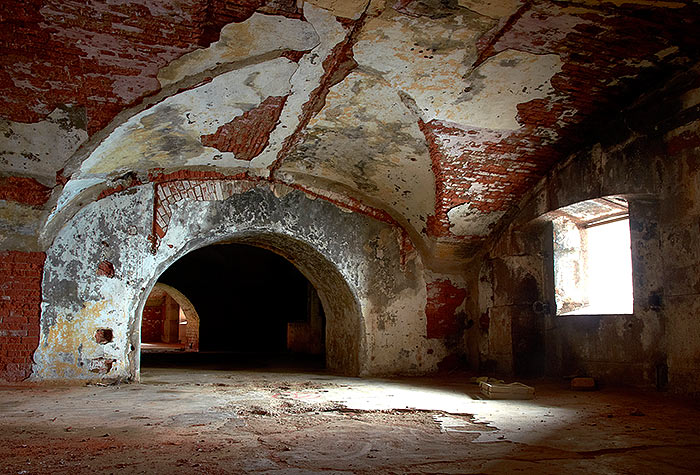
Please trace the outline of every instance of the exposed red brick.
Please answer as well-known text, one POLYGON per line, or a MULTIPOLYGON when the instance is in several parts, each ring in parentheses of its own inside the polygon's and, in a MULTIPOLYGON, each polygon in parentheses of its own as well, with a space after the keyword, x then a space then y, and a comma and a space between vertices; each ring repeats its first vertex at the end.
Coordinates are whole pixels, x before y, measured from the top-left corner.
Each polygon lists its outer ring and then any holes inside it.
POLYGON ((130 173, 123 177, 122 178, 122 182, 116 186, 105 189, 101 191, 96 200, 100 200, 109 196, 120 192, 132 187, 142 184, 138 178, 135 173, 130 173))
POLYGON ((686 150, 700 148, 700 133, 688 131, 686 131, 668 140, 667 144, 667 148, 669 156, 674 156, 686 150))
POLYGON ((235 118, 229 123, 223 125, 213 134, 200 136, 203 145, 215 148, 222 152, 233 152, 237 159, 250 161, 261 153, 269 143, 269 136, 276 126, 286 100, 288 96, 269 96, 258 107, 254 108, 235 118))
POLYGON ((405 264, 408 254, 414 250, 411 240, 404 228, 386 211, 368 206, 358 200, 347 197, 341 200, 310 190, 298 184, 291 184, 273 178, 251 177, 244 173, 231 176, 226 176, 216 172, 183 170, 164 175, 161 170, 154 170, 149 173, 149 180, 156 183, 153 219, 153 233, 149 237, 152 252, 156 252, 161 240, 167 232, 170 216, 170 206, 181 199, 214 200, 218 199, 210 185, 213 181, 220 180, 247 182, 250 189, 262 182, 276 183, 285 185, 334 204, 339 207, 368 216, 396 227, 401 233, 401 265, 405 264), (168 187, 167 191, 161 191, 163 187, 168 187))
POLYGON ((141 337, 142 342, 160 342, 162 337, 165 318, 164 303, 160 305, 149 305, 145 306, 142 314, 141 337))
POLYGON ((41 302, 41 284, 45 254, 41 252, 0 251, 0 379, 13 382, 24 380, 30 376, 32 368, 32 356, 37 348, 39 341, 41 302))
POLYGON ((474 64, 476 68, 494 54, 494 45, 505 35, 510 31, 513 27, 532 7, 532 0, 526 0, 516 11, 514 14, 508 17, 491 30, 481 37, 477 43, 477 48, 479 55, 474 64))
POLYGON ((108 328, 102 328, 95 331, 95 339, 96 343, 101 344, 105 344, 109 343, 113 341, 113 330, 108 328))
POLYGON ((59 105, 68 104, 86 107, 89 135, 103 128, 121 111, 158 92, 161 87, 156 77, 158 70, 182 55, 218 40, 221 28, 228 23, 244 21, 257 11, 300 19, 301 15, 293 0, 186 0, 175 2, 168 0, 151 0, 147 6, 137 2, 117 3, 104 0, 85 2, 58 0, 3 0, 0 4, 0 89, 4 90, 0 102, 1 116, 20 122, 38 122, 59 105))
POLYGON ((464 301, 466 297, 466 290, 455 286, 450 280, 438 280, 427 284, 427 301, 425 310, 427 321, 427 334, 428 338, 444 338, 451 335, 455 335, 459 330, 459 323, 457 319, 457 309, 464 301))
POLYGON ((285 51, 280 55, 290 60, 291 61, 298 63, 300 60, 307 52, 305 51, 287 50, 289 51, 285 51))
MULTIPOLYGON (((428 144, 436 181, 436 206, 434 215, 428 217, 425 230, 428 235, 442 239, 455 239, 450 230, 447 212, 454 207, 465 203, 485 213, 508 210, 557 161, 583 144, 587 135, 584 131, 596 114, 625 99, 624 94, 630 90, 628 78, 638 78, 643 70, 637 64, 645 62, 649 64, 661 63, 655 54, 671 45, 679 45, 681 54, 693 57, 700 47, 700 38, 692 32, 695 26, 683 18, 697 17, 700 10, 697 6, 689 5, 682 9, 672 9, 629 5, 618 7, 608 4, 571 11, 562 6, 548 3, 525 2, 515 14, 482 37, 478 45, 480 51, 476 66, 502 51, 514 49, 535 54, 558 54, 563 61, 562 71, 554 76, 551 82, 557 93, 545 99, 537 99, 518 105, 518 120, 523 127, 516 131, 497 131, 442 123, 438 121, 420 125, 428 144)), ((680 139, 668 144, 671 148, 693 144, 689 142, 682 145, 680 139)), ((666 63, 662 67, 672 73, 672 66, 666 63)))
POLYGON ((114 265, 110 261, 104 260, 98 264, 97 275, 112 278, 114 277, 115 273, 114 265))
POLYGON ((51 188, 44 186, 33 178, 21 177, 0 177, 0 200, 12 201, 31 206, 41 206, 47 202, 51 193, 51 188))
POLYGON ((223 173, 209 170, 210 171, 192 170, 180 170, 173 172, 165 173, 163 169, 154 169, 148 172, 148 176, 149 182, 158 183, 163 183, 172 181, 187 180, 220 179, 241 179, 247 177, 247 173, 242 173, 234 175, 227 175, 223 173))

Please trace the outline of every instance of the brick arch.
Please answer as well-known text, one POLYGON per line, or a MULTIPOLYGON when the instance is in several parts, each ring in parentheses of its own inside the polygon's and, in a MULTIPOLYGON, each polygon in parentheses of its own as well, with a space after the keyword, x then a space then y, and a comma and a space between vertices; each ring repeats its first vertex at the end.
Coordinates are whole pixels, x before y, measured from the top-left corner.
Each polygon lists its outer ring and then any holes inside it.
POLYGON ((177 303, 187 319, 186 351, 199 351, 199 336, 200 318, 194 306, 186 296, 178 290, 171 286, 161 283, 156 283, 152 291, 156 290, 160 290, 167 294, 177 303))
MULTIPOLYGON (((337 231, 349 237, 354 233, 350 222, 357 218, 323 201, 310 199, 298 191, 292 191, 279 197, 269 186, 257 182, 214 180, 199 183, 186 180, 169 183, 168 188, 172 195, 157 188, 150 250, 158 262, 150 277, 152 287, 163 271, 187 253, 216 243, 240 243, 263 248, 276 253, 291 262, 317 290, 326 315, 326 367, 342 374, 357 375, 362 373, 366 358, 364 316, 357 294, 357 283, 348 268, 348 260, 356 260, 359 249, 354 250, 355 257, 341 257, 349 250, 329 245, 337 231)), ((140 315, 148 293, 142 292, 136 318, 140 315)), ((134 353, 135 369, 140 367, 139 355, 134 353)), ((139 340, 132 336, 132 346, 137 347, 139 340)))
MULTIPOLYGON (((326 333, 324 337, 326 350, 326 367, 332 371, 357 376, 361 371, 361 355, 364 345, 362 334, 362 312, 354 292, 336 264, 311 244, 302 240, 300 236, 293 236, 286 233, 272 232, 252 229, 236 232, 229 231, 222 235, 217 233, 206 233, 194 236, 166 260, 161 263, 153 277, 155 281, 169 267, 186 254, 211 245, 223 243, 238 243, 263 248, 278 254, 292 263, 316 289, 326 316, 326 333)), ((137 313, 141 315, 150 291, 142 294, 137 313)), ((156 282, 152 288, 164 285, 156 282)), ((140 320, 136 319, 138 323, 134 328, 140 328, 140 320)), ((132 338, 132 345, 139 342, 132 338)), ((136 358, 141 358, 137 353, 136 358)))
POLYGON ((420 260, 405 261, 401 230, 360 213, 347 213, 334 204, 290 187, 253 180, 212 180, 208 184, 215 192, 202 197, 188 193, 160 208, 153 185, 137 185, 84 206, 60 229, 47 251, 42 283, 42 300, 39 347, 34 355, 33 378, 39 380, 139 380, 140 368, 140 320, 147 296, 164 270, 186 253, 217 242, 238 242, 270 249, 292 262, 317 290, 326 315, 326 367, 332 371, 354 376, 429 370, 441 354, 428 359, 419 352, 434 345, 425 338, 424 298, 417 290, 423 286, 420 260), (104 344, 94 341, 97 329, 111 329, 114 340, 104 344), (379 335, 376 321, 398 315, 402 324, 386 326, 379 335), (155 218, 162 211, 167 213, 166 228, 154 235, 155 218), (410 296, 399 305, 398 296, 410 296), (407 309, 397 315, 397 308, 407 309))

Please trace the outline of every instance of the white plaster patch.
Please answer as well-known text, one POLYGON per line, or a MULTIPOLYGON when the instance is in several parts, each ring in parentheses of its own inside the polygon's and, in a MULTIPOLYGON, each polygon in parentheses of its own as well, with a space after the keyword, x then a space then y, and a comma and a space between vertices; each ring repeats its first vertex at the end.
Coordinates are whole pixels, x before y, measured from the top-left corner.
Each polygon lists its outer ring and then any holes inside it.
POLYGON ((175 83, 185 78, 216 67, 222 64, 232 63, 275 51, 291 50, 300 51, 310 50, 319 44, 319 39, 311 24, 303 21, 279 16, 273 16, 256 13, 244 22, 226 25, 221 31, 219 40, 207 48, 193 51, 172 62, 167 66, 159 71, 158 78, 162 86, 175 83))
POLYGON ((659 51, 654 55, 659 59, 663 59, 670 55, 677 53, 680 49, 676 46, 672 46, 659 51))
POLYGON ((521 127, 517 120, 517 105, 532 100, 546 97, 554 91, 550 83, 552 76, 561 70, 561 61, 558 55, 538 55, 512 50, 506 50, 489 59, 472 72, 471 65, 476 58, 476 40, 493 25, 493 21, 471 15, 460 15, 432 20, 422 17, 418 19, 388 11, 369 22, 354 49, 354 57, 361 66, 378 72, 390 85, 407 93, 414 99, 425 121, 436 119, 475 127, 499 130, 516 130, 521 127))
POLYGON ((309 53, 300 59, 297 70, 291 79, 291 93, 279 118, 279 125, 270 134, 268 147, 259 155, 252 160, 250 169, 258 169, 258 173, 265 175, 269 172, 266 168, 274 163, 285 139, 291 135, 299 124, 304 105, 308 102, 312 92, 319 86, 321 78, 324 72, 323 62, 329 55, 335 46, 345 39, 346 31, 331 13, 326 10, 305 3, 304 8, 304 15, 308 22, 312 25, 320 40, 319 44, 309 53))
POLYGON ((476 58, 476 40, 493 25, 493 20, 478 17, 464 10, 464 14, 438 19, 424 17, 416 18, 399 14, 388 8, 382 15, 368 22, 354 47, 354 57, 360 66, 377 72, 391 86, 407 93, 415 100, 426 122, 436 118, 458 122, 464 116, 458 103, 459 94, 464 88, 462 77, 468 72, 469 66, 476 58))
POLYGON ((34 176, 46 185, 54 185, 56 172, 61 169, 68 160, 88 137, 86 130, 75 127, 71 120, 71 114, 66 110, 57 108, 44 120, 34 123, 23 123, 0 119, 0 170, 10 172, 17 172, 34 176))
POLYGON ((168 98, 155 106, 137 114, 116 129, 102 142, 82 165, 81 170, 83 175, 108 173, 116 170, 137 169, 192 165, 215 165, 225 167, 248 167, 249 162, 235 159, 234 153, 224 153, 201 144, 201 135, 212 134, 221 126, 247 111, 256 107, 269 96, 283 96, 289 93, 290 85, 289 80, 297 68, 296 64, 284 58, 278 59, 232 71, 216 77, 211 82, 168 98))
POLYGON ((552 77, 561 70, 562 62, 559 56, 554 54, 538 55, 512 50, 506 50, 490 58, 470 75, 467 87, 476 88, 458 100, 459 114, 463 116, 455 122, 480 128, 516 130, 520 128, 517 118, 519 104, 547 97, 555 91, 550 82, 552 77))
POLYGON ((496 211, 485 213, 477 209, 471 207, 471 203, 466 203, 454 207, 448 211, 448 217, 450 224, 450 231, 457 236, 485 236, 489 235, 493 226, 505 213, 505 211, 496 211))
POLYGON ((421 228, 427 216, 434 211, 435 187, 430 158, 423 133, 418 128, 416 115, 404 105, 397 93, 385 83, 361 72, 353 72, 344 81, 332 88, 327 97, 324 109, 309 122, 306 140, 282 165, 281 171, 315 176, 341 183, 363 195, 376 199, 399 212, 417 229, 421 228))
POLYGON ((126 378, 130 377, 129 356, 131 352, 128 336, 133 314, 131 304, 138 296, 143 276, 153 272, 142 257, 148 254, 149 242, 140 235, 133 235, 126 230, 130 227, 145 230, 150 229, 152 202, 152 188, 146 185, 136 188, 135 194, 116 194, 98 202, 94 202, 79 211, 71 222, 63 227, 48 250, 42 284, 42 328, 39 347, 35 353, 32 379, 62 379, 111 377, 126 378), (98 263, 105 258, 114 264, 116 272, 114 279, 96 275, 98 263), (99 328, 111 328, 114 334, 114 342, 104 345, 95 342, 94 333, 99 328), (108 374, 102 375, 88 371, 102 358, 116 360, 108 374), (104 246, 105 241, 111 241, 113 246, 104 246))
POLYGON ((84 191, 92 187, 104 182, 104 180, 100 178, 88 178, 84 179, 72 179, 67 182, 62 191, 57 201, 56 205, 46 221, 49 222, 53 219, 70 203, 84 191))

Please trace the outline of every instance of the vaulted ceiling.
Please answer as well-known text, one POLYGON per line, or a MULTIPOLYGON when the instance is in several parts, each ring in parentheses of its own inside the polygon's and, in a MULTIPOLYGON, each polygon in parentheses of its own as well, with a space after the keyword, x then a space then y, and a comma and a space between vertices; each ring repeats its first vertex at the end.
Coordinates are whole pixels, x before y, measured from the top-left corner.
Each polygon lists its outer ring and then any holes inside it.
POLYGON ((403 227, 427 257, 469 256, 486 240, 530 188, 561 158, 592 141, 599 120, 614 114, 641 93, 659 86, 671 75, 696 63, 700 54, 700 2, 633 0, 442 0, 250 0, 236 1, 218 0, 4 0, 0 6, 0 116, 0 175, 24 179, 46 191, 46 216, 52 219, 78 201, 184 170, 203 172, 198 176, 241 177, 285 183, 403 227))

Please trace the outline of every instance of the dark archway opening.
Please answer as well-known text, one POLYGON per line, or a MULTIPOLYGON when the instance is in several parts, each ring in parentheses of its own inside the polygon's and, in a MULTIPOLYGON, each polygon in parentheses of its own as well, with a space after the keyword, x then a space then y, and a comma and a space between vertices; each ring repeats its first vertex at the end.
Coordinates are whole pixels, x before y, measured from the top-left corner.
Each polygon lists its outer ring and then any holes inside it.
POLYGON ((295 266, 283 257, 269 250, 244 244, 229 243, 211 245, 188 253, 166 269, 157 282, 176 288, 191 301, 199 316, 199 353, 142 351, 141 366, 193 366, 226 369, 271 367, 301 369, 319 369, 325 367, 325 314, 315 288, 295 266))

